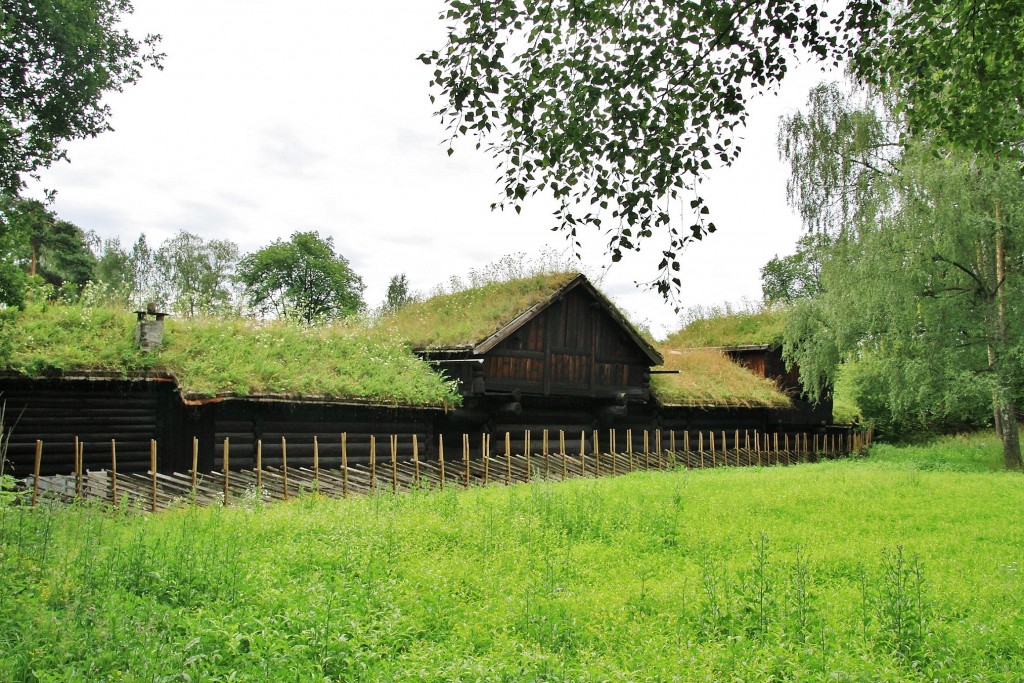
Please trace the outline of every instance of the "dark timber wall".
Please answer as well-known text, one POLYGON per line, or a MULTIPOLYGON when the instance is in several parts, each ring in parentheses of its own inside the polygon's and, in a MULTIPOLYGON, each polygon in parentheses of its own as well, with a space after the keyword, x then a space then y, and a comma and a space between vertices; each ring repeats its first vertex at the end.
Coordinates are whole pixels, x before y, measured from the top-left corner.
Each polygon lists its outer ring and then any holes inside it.
POLYGON ((183 405, 174 383, 166 381, 76 380, 6 378, 0 381, 0 401, 5 403, 5 427, 11 431, 6 471, 17 477, 31 475, 33 467, 36 439, 44 440, 46 457, 42 461, 41 474, 67 473, 73 466, 75 436, 82 444, 84 468, 89 469, 110 468, 111 440, 116 439, 119 468, 128 471, 144 471, 149 467, 151 439, 158 440, 162 468, 184 470, 192 465, 185 457, 187 444, 196 428, 198 412, 183 405))
POLYGON ((440 409, 423 409, 353 405, 231 400, 206 406, 214 430, 210 447, 202 449, 208 456, 207 465, 213 469, 223 469, 223 444, 225 437, 230 439, 230 464, 232 468, 251 468, 255 467, 257 443, 262 442, 262 461, 265 467, 279 467, 282 462, 282 437, 286 441, 288 467, 310 467, 313 462, 313 438, 316 437, 321 468, 341 466, 341 434, 346 433, 348 462, 354 465, 368 462, 372 437, 376 438, 377 461, 382 463, 390 460, 389 436, 398 435, 398 456, 404 459, 411 458, 413 435, 417 438, 421 457, 432 451, 433 422, 440 409))

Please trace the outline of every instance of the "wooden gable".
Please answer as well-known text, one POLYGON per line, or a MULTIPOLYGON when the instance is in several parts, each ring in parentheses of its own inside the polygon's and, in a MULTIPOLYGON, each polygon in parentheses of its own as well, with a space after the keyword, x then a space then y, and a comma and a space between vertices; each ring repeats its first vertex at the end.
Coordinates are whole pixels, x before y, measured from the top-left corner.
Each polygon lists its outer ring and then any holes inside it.
POLYGON ((649 395, 649 368, 660 360, 650 348, 639 340, 636 333, 584 279, 579 278, 563 290, 540 310, 536 311, 511 331, 507 330, 486 349, 476 349, 483 357, 483 378, 487 393, 514 393, 549 396, 560 395, 605 398, 632 398, 646 400, 649 395))

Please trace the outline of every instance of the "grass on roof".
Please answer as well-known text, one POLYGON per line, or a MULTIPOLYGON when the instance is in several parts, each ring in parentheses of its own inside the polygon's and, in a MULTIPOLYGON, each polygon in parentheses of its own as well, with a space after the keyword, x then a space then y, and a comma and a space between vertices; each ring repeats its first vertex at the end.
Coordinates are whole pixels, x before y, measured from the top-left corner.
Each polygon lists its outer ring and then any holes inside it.
POLYGON ((376 326, 391 336, 410 341, 415 349, 469 347, 481 342, 526 310, 543 301, 578 275, 574 271, 539 275, 500 282, 494 282, 470 289, 432 297, 425 300, 408 304, 395 313, 385 317, 376 326))
POLYGON ((694 320, 678 331, 668 336, 664 344, 671 348, 705 347, 757 345, 781 343, 785 322, 785 310, 764 310, 756 312, 732 313, 694 320))
POLYGON ((678 370, 679 374, 653 374, 651 380, 653 392, 663 405, 759 407, 786 408, 792 403, 773 381, 756 375, 733 361, 718 349, 710 348, 675 349, 663 347, 661 351, 665 359, 665 365, 658 370, 678 370))
POLYGON ((107 308, 57 305, 32 305, 22 312, 5 311, 3 329, 7 347, 7 369, 32 377, 58 373, 113 372, 125 376, 148 371, 173 374, 185 394, 203 396, 239 396, 266 395, 367 401, 377 403, 426 406, 458 403, 456 390, 399 341, 388 339, 358 323, 339 322, 328 326, 310 328, 282 322, 259 323, 245 319, 167 320, 164 348, 160 352, 144 353, 134 343, 135 315, 107 308))

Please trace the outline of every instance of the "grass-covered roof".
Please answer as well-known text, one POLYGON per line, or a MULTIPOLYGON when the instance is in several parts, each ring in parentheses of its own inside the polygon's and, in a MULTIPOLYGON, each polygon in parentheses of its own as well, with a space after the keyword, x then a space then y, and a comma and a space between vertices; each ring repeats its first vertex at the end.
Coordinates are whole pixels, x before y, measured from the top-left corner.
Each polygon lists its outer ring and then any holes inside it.
POLYGON ((175 377, 186 397, 236 396, 267 396, 423 406, 435 406, 459 402, 457 392, 404 344, 358 323, 341 322, 321 327, 307 327, 280 322, 257 322, 241 319, 167 320, 163 350, 146 354, 134 342, 135 315, 109 308, 36 304, 20 312, 8 310, 3 313, 2 332, 6 370, 32 377, 60 374, 112 373, 128 377, 148 373, 168 374, 175 377))
POLYGON ((679 371, 674 374, 652 374, 652 391, 662 405, 675 406, 712 406, 784 408, 790 406, 790 400, 772 380, 760 377, 733 361, 721 350, 714 348, 674 348, 662 345, 661 351, 666 363, 657 370, 679 371))
POLYGON ((729 347, 753 345, 769 345, 781 343, 785 321, 785 310, 775 310, 729 313, 694 320, 679 330, 668 336, 664 344, 671 348, 716 347, 729 347))
POLYGON ((408 340, 416 350, 470 348, 482 342, 532 307, 543 302, 579 275, 574 272, 559 272, 489 283, 407 304, 378 323, 377 327, 391 336, 408 340))

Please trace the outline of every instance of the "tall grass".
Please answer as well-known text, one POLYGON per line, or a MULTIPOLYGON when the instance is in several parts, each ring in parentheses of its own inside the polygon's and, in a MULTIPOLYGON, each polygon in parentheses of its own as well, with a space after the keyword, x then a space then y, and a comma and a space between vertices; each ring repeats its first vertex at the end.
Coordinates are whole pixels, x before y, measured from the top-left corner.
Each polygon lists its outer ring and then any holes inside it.
POLYGON ((669 335, 664 344, 676 348, 715 346, 735 346, 780 343, 785 323, 785 311, 778 309, 763 309, 765 310, 732 312, 694 319, 679 330, 669 335))
POLYGON ((259 323, 242 319, 173 321, 168 324, 166 347, 159 355, 159 366, 178 377, 183 391, 196 394, 275 395, 310 397, 353 398, 407 405, 438 405, 444 402, 457 403, 458 396, 453 386, 420 359, 403 343, 369 331, 360 323, 337 322, 331 325, 312 328, 282 321, 259 323))
POLYGON ((534 305, 540 303, 578 275, 574 271, 533 275, 505 281, 487 282, 475 287, 438 295, 406 305, 393 314, 385 317, 378 323, 378 327, 392 336, 409 340, 415 348, 441 348, 471 346, 482 341, 534 305))
POLYGON ((126 376, 149 370, 174 375, 185 393, 203 395, 274 395, 336 398, 408 405, 437 405, 458 403, 459 397, 454 387, 414 354, 405 342, 368 329, 361 321, 341 321, 314 328, 286 322, 262 322, 240 318, 167 320, 163 349, 146 354, 135 343, 135 315, 111 308, 35 303, 22 312, 8 312, 4 332, 8 339, 7 368, 31 377, 53 373, 108 372, 126 376))
POLYGON ((661 349, 665 362, 663 369, 678 371, 674 374, 652 374, 652 389, 662 404, 671 405, 766 407, 788 407, 791 403, 789 398, 779 390, 778 385, 772 380, 757 376, 742 366, 734 362, 718 349, 704 348, 674 349, 666 347, 661 349))
MULTIPOLYGON (((925 466, 894 451, 883 458, 787 467, 641 473, 615 478, 332 500, 310 496, 285 504, 222 509, 183 508, 154 517, 97 509, 0 509, 0 680, 688 681, 1019 681, 1024 667, 1024 594, 1019 512, 1024 501, 1024 481, 1018 475, 925 466)), ((961 458, 956 445, 939 444, 940 457, 953 464, 961 458)))

